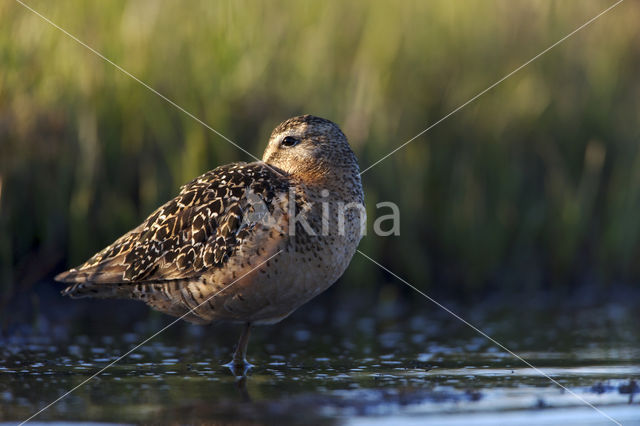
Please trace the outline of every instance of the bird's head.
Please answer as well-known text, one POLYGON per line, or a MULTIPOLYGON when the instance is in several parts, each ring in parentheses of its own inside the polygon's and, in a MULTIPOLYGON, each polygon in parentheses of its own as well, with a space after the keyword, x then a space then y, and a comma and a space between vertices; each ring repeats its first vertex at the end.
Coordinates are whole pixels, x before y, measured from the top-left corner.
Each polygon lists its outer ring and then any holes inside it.
POLYGON ((278 125, 272 133, 267 147, 263 155, 263 161, 301 179, 314 179, 331 178, 334 173, 358 173, 359 171, 356 158, 350 147, 344 134, 336 124, 328 120, 310 115, 304 115, 291 118, 278 125))

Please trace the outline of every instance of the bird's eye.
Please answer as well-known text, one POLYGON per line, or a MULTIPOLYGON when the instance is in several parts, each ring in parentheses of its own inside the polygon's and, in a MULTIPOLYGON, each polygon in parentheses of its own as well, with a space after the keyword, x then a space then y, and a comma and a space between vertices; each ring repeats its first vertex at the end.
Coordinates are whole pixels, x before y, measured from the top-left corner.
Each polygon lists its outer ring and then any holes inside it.
POLYGON ((282 146, 289 147, 291 147, 296 145, 299 143, 299 139, 296 138, 291 136, 287 136, 283 138, 281 142, 282 146))

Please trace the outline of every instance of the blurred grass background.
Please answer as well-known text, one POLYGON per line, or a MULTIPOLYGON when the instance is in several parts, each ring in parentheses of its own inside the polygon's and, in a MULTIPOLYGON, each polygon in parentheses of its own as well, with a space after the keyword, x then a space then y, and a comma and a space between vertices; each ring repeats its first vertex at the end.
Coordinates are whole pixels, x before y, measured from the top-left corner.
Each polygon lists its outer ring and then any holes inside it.
MULTIPOLYGON (((627 1, 432 130, 363 175, 371 225, 377 201, 395 201, 401 208, 401 236, 380 238, 371 233, 362 241, 361 249, 424 290, 473 299, 497 290, 575 289, 590 283, 604 288, 619 281, 637 285, 640 274, 640 78, 640 3, 627 1)), ((613 3, 609 1, 572 2, 532 1, 274 2, 228 1, 111 1, 107 3, 28 1, 29 5, 260 158, 272 127, 291 116, 309 112, 336 121, 349 137, 363 169, 434 122, 613 3)), ((135 225, 191 178, 217 165, 250 158, 17 3, 0 2, 0 298, 2 306, 55 273, 79 263, 135 225)), ((357 254, 337 293, 366 289, 374 298, 393 299, 402 288, 357 254)))

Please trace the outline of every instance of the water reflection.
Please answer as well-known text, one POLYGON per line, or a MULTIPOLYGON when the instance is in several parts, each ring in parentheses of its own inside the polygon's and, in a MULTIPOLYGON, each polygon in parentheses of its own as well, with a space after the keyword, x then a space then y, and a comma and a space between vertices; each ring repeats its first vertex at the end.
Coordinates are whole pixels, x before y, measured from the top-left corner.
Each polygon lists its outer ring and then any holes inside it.
MULTIPOLYGON (((39 416, 39 420, 74 420, 112 422, 292 422, 331 423, 357 418, 405 419, 408 414, 415 417, 513 410, 522 411, 566 407, 582 410, 582 403, 534 371, 465 328, 444 317, 419 315, 392 322, 365 316, 354 321, 355 327, 331 326, 317 327, 309 323, 295 321, 257 331, 251 350, 255 367, 239 378, 222 365, 230 356, 224 337, 209 328, 210 335, 183 325, 139 349, 39 416)), ((521 330, 529 320, 519 323, 516 315, 481 318, 497 339, 520 354, 537 367, 593 404, 610 407, 638 405, 640 366, 639 331, 632 320, 636 312, 631 309, 605 324, 606 330, 595 329, 593 321, 585 321, 582 326, 564 313, 546 317, 548 327, 538 318, 538 327, 529 331, 523 340, 521 330), (583 327, 592 331, 588 340, 583 327)), ((121 335, 77 335, 64 339, 34 334, 27 336, 12 335, 3 339, 0 354, 0 421, 22 420, 78 384, 155 331, 150 327, 121 335)))

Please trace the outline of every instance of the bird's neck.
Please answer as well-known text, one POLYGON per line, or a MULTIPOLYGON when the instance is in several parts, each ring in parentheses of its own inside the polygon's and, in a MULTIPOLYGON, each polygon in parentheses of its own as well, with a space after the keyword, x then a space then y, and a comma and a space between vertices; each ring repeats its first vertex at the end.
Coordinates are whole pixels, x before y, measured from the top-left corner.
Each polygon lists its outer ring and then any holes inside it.
POLYGON ((357 167, 334 167, 328 168, 318 168, 310 169, 295 174, 296 178, 308 188, 325 198, 346 203, 354 203, 363 204, 364 200, 363 191, 359 171, 357 167))

